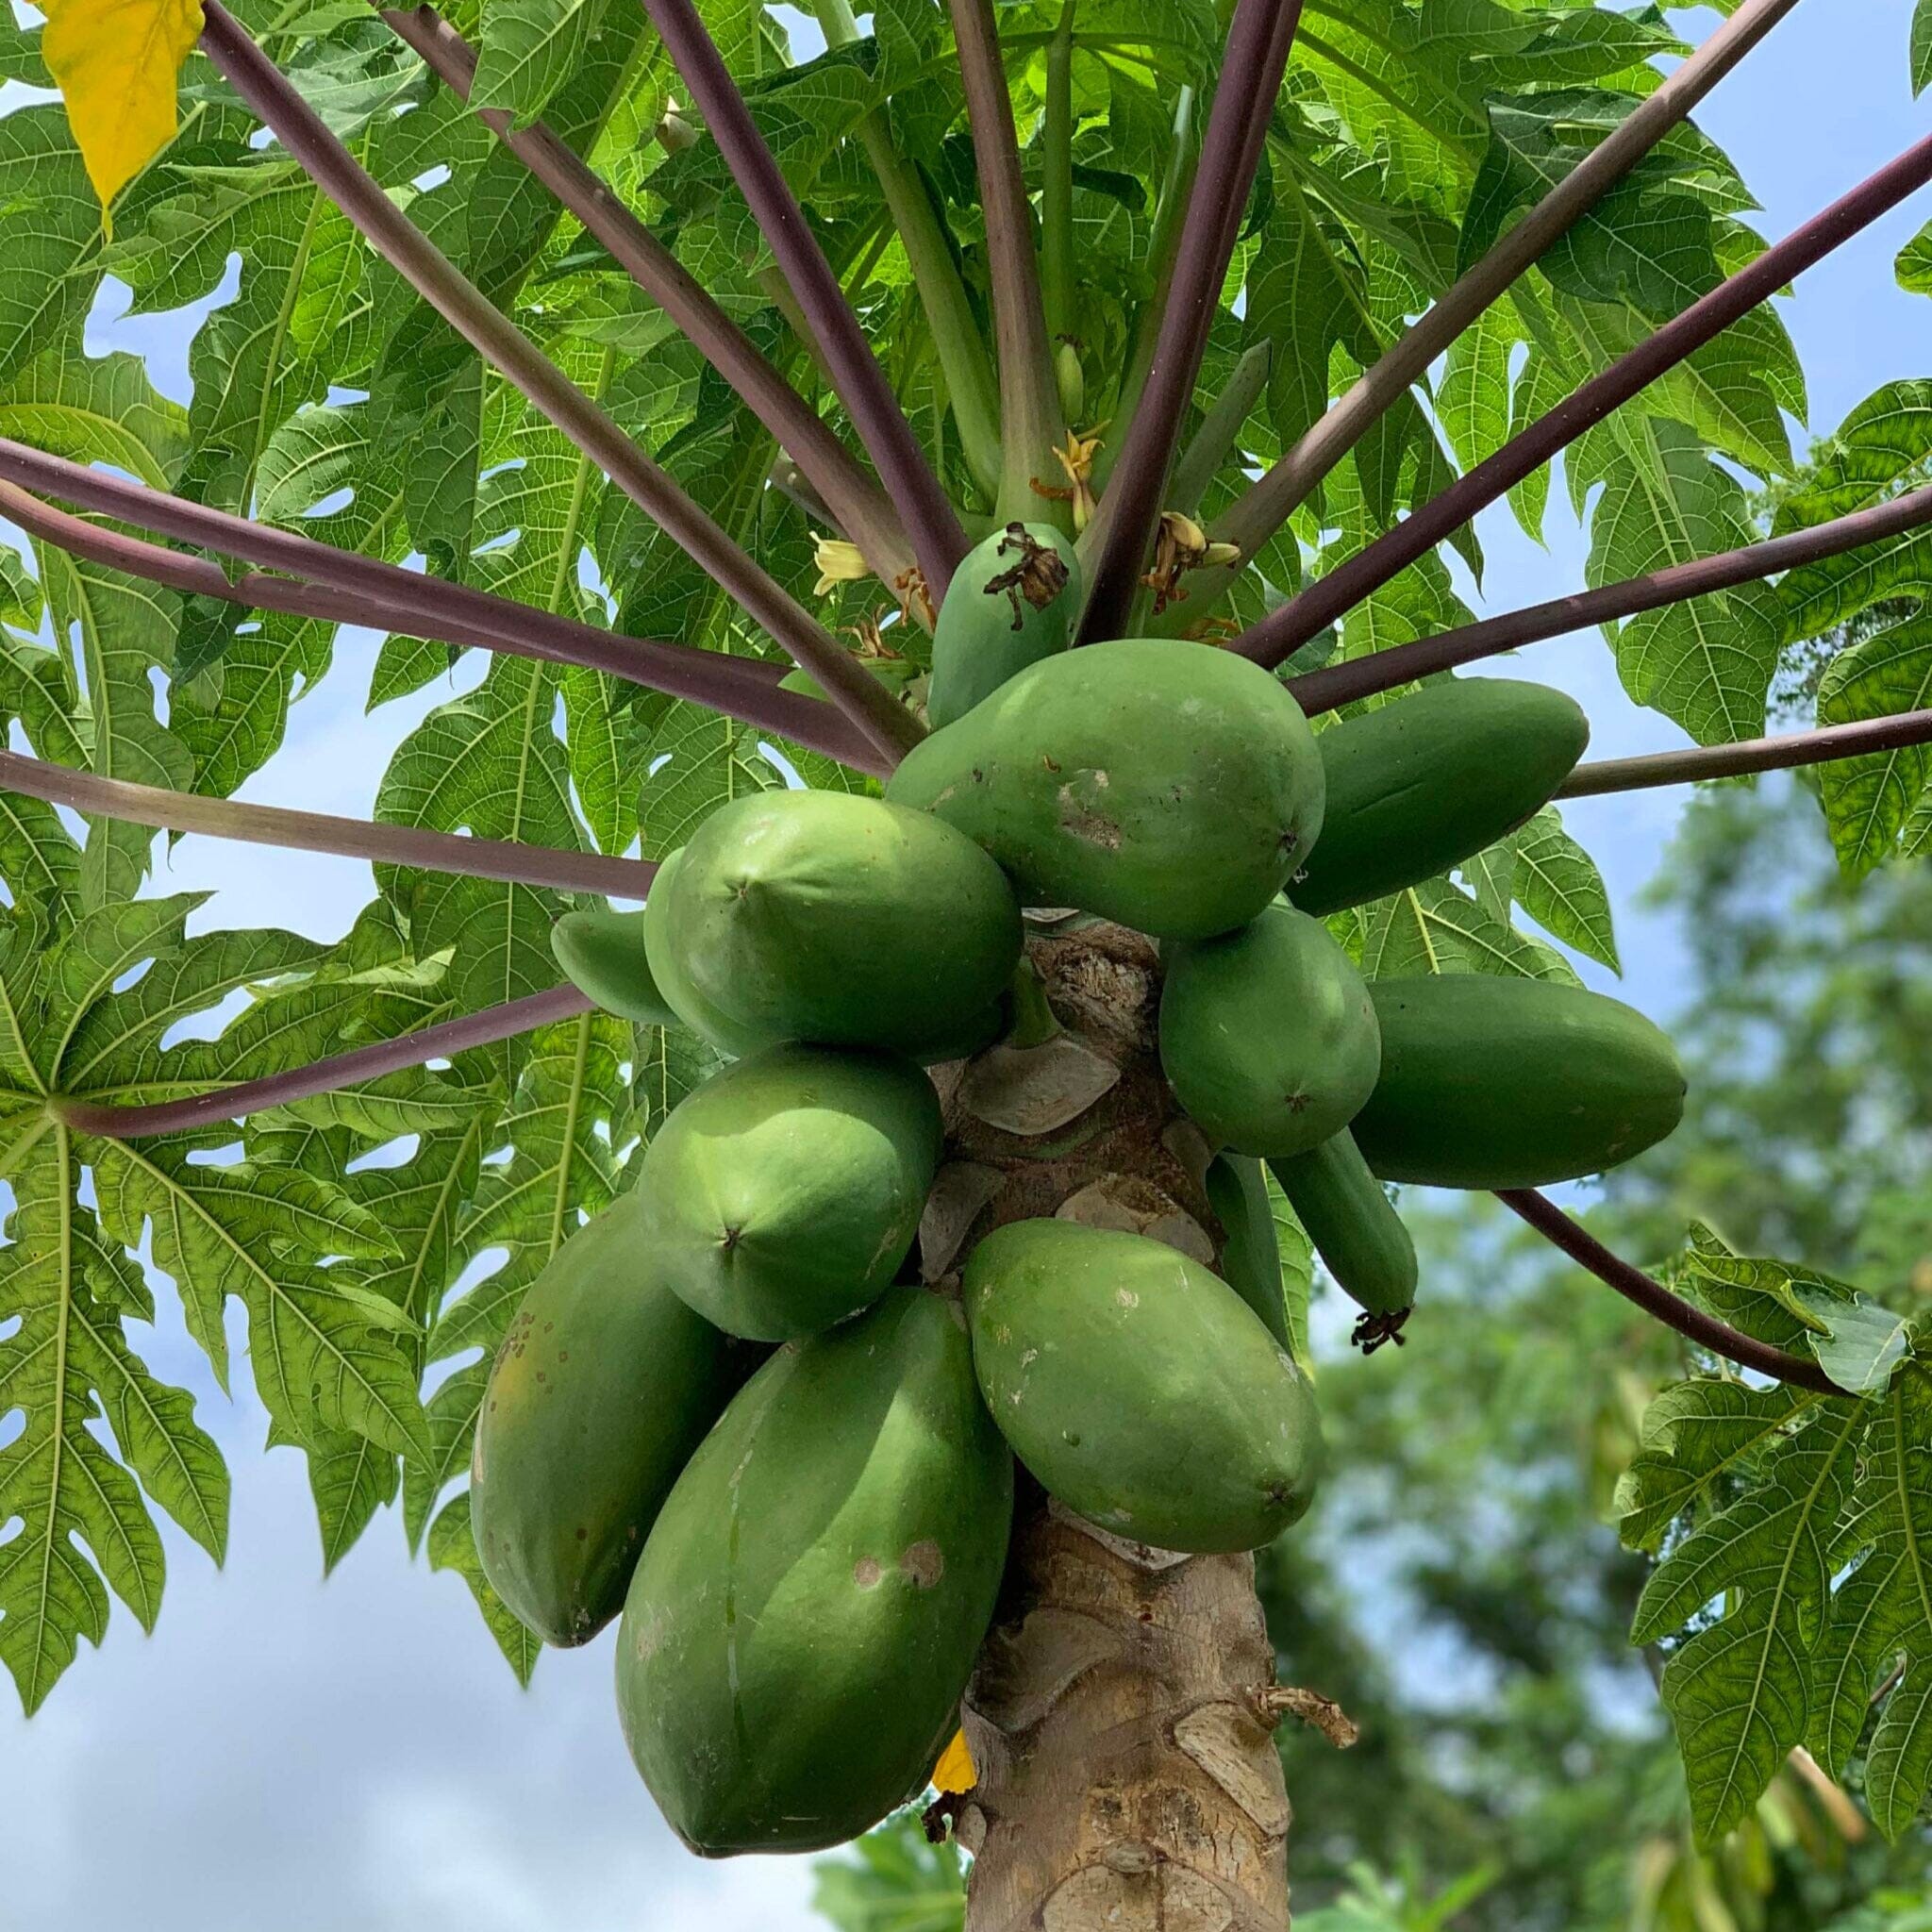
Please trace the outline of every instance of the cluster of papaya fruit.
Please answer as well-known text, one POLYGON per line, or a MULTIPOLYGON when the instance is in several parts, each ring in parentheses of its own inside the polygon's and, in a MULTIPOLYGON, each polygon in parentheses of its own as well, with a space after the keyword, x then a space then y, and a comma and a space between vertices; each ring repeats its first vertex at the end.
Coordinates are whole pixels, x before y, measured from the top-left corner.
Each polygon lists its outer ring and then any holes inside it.
POLYGON ((1563 1179, 1627 1158, 1675 1124, 1683 1082, 1668 1042, 1630 1009, 1570 985, 1474 976, 1367 983, 1322 916, 1438 875, 1538 809, 1583 749, 1583 718, 1560 694, 1503 681, 1443 682, 1316 735, 1280 680, 1239 657, 1198 644, 1136 639, 1067 651, 1078 564, 1054 531, 1015 525, 966 559, 939 615, 927 709, 937 724, 876 796, 783 790, 721 807, 660 869, 642 913, 573 912, 556 929, 559 961, 601 1006, 635 1020, 692 1029, 729 1058, 650 1139, 631 1188, 561 1248, 524 1298, 491 1369, 476 1435, 471 1498, 484 1572, 513 1611, 552 1642, 580 1644, 619 1614, 618 1704, 632 1756, 675 1830, 701 1853, 815 1849, 855 1836, 921 1789, 948 1736, 994 1608, 1009 1538, 1016 1457, 1055 1500, 1106 1532, 1174 1551, 1241 1551, 1270 1541, 1307 1508, 1321 1453, 1314 1406, 1289 1347, 1265 1161, 1376 1339, 1397 1328, 1415 1294, 1415 1258, 1384 1181, 1484 1188, 1563 1179), (907 1266, 946 1139, 930 1065, 977 1055, 1010 1036, 1025 978, 1023 908, 1074 908, 1160 942, 1159 1058, 1174 1097, 1216 1154, 1204 1191, 1224 1231, 1220 1275, 1163 1241, 1067 1218, 1008 1220, 969 1249, 962 1276, 929 1289, 907 1266))

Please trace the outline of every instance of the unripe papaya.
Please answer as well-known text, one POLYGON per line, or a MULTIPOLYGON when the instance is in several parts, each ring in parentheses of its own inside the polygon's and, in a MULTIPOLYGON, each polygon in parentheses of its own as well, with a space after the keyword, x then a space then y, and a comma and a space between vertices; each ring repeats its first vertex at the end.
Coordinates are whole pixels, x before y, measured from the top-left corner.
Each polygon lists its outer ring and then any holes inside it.
POLYGON ((470 1505, 484 1575, 519 1619, 553 1644, 581 1645, 617 1614, 644 1538, 674 1481, 757 1357, 696 1315, 672 1292, 640 1232, 635 1196, 625 1194, 563 1243, 525 1292, 492 1364, 477 1418, 470 1505))
POLYGON ((1028 905, 1073 906, 1162 938, 1205 938, 1244 924, 1270 903, 1314 843, 1323 821, 1323 774, 1312 733, 1286 687, 1247 659, 1202 644, 1131 639, 1069 651, 1030 665, 960 719, 912 749, 887 784, 888 799, 934 812, 997 858, 1028 905))
POLYGON ((1269 1163, 1304 1228, 1338 1286, 1362 1307, 1371 1320, 1357 1326, 1357 1341, 1365 1347, 1374 1347, 1376 1337, 1396 1332, 1414 1301, 1418 1277, 1417 1258, 1412 1240, 1380 1182, 1371 1171, 1351 1132, 1345 1128, 1317 1147, 1292 1158, 1269 1163))
POLYGON ((675 1027, 683 1024, 658 989, 646 955, 643 909, 624 912, 587 908, 564 914, 552 926, 552 952, 568 978, 602 1009, 639 1024, 675 1027))
POLYGON ((979 1402, 958 1303, 906 1287, 848 1324, 780 1351, 747 1385, 691 1459, 660 1514, 634 1575, 617 1644, 617 1693, 625 1737, 644 1780, 680 1839, 702 1855, 818 1850, 856 1837, 919 1791, 957 1722, 956 1709, 993 1612, 1012 1520, 1012 1457, 979 1402))
POLYGON ((1080 569, 1072 542, 1049 525, 1011 522, 973 548, 955 570, 934 629, 927 715, 935 729, 951 724, 1013 675, 1041 658, 1064 650, 1082 597, 1080 569))
MULTIPOLYGON (((741 1022, 729 1011, 708 999, 686 974, 682 950, 674 943, 667 920, 652 918, 650 900, 646 902, 643 924, 647 963, 656 988, 680 1024, 702 1036, 722 1052, 738 1058, 756 1052, 767 1042, 761 1032, 741 1022)), ((674 879, 682 864, 686 848, 680 846, 661 861, 652 888, 651 899, 667 903, 674 879)))
POLYGON ((1022 952, 1019 907, 1000 869, 961 834, 927 814, 846 792, 787 790, 745 796, 714 811, 653 883, 644 924, 650 961, 659 991, 689 1025, 734 1055, 783 1041, 893 1050, 915 1057, 957 1048, 1001 1001, 1022 952))
POLYGON ((1322 732, 1317 741, 1324 768, 1327 806, 1323 840, 1304 859, 1288 893, 1297 908, 1319 915, 1379 898, 1443 874, 1524 823, 1552 797, 1589 742, 1589 721, 1578 705, 1563 692, 1524 681, 1474 677, 1434 684, 1322 732))
POLYGON ((1371 988, 1383 1037, 1383 1064, 1376 1090, 1353 1124, 1355 1138, 1373 1173, 1386 1179, 1472 1190, 1532 1187, 1584 1176, 1624 1162, 1669 1135, 1681 1119, 1686 1079, 1667 1036, 1635 1009, 1597 993, 1549 980, 1466 974, 1376 981, 1371 988))
POLYGON ((1205 1179, 1206 1192, 1225 1235, 1219 1263, 1222 1276, 1257 1314, 1280 1346, 1292 1352, 1277 1233, 1261 1163, 1248 1157, 1224 1151, 1209 1163, 1205 1179))
POLYGON ((1162 1066, 1184 1109, 1211 1139, 1247 1155, 1280 1158, 1305 1152, 1344 1127, 1370 1096, 1379 1070, 1380 1046, 1374 1008, 1359 972, 1320 921, 1276 903, 1241 930, 1164 950, 1165 979, 1158 1016, 1162 1066))
POLYGON ((979 1242, 966 1264, 963 1291, 980 1389, 995 1421, 1019 1457, 1061 1504, 1110 1532, 1159 1547, 1191 1552, 1231 1552, 1262 1545, 1301 1516, 1310 1500, 1321 1445, 1310 1391, 1286 1351, 1241 1297, 1208 1270, 1159 1241, 1065 1221, 1039 1219, 1008 1224, 979 1242))
POLYGON ((916 1064, 895 1056, 788 1044, 768 1048, 716 1074, 675 1108, 650 1140, 637 1184, 641 1233, 663 1279, 691 1307, 729 1334, 777 1342, 819 1332, 876 1299, 891 1283, 912 1241, 937 1167, 942 1140, 941 1109, 933 1085, 916 1064))

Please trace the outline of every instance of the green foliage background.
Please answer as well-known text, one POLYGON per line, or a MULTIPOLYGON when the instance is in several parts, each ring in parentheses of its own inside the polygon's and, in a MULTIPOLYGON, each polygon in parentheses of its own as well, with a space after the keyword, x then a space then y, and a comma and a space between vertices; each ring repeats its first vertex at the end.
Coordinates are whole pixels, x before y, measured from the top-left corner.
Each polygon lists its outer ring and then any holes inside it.
MULTIPOLYGON (((1391 1556, 1426 1615, 1476 1661, 1452 1739, 1436 1715, 1381 1733, 1384 1778, 1412 1780, 1427 1840, 1304 1840, 1331 1887, 1355 1858, 1403 1877, 1338 1911, 1407 1914, 1500 1858, 1483 1910, 1552 1924, 1599 1908, 1581 1891, 1587 1825, 1653 1816, 1682 1854, 1673 1779, 1612 1637, 1634 1620, 1677 1715, 1700 1711, 1717 1733, 1691 1750, 1690 1815, 1743 1897, 1774 1900, 1808 1802, 1785 1755, 1806 1740, 1908 1845, 1932 1767, 1932 1617, 1912 1614, 1931 1405, 1909 1310, 1924 1145, 1916 856, 1932 836, 1923 749, 1836 766, 1795 808, 1824 812, 1841 882, 1767 933, 1742 868, 1766 846, 1730 826, 1691 846, 1694 930, 1722 999, 1693 1019, 1701 1112, 1670 1155, 1612 1191, 1620 1230, 1662 1257, 1720 1199, 1732 1249, 1703 1241, 1681 1284, 1770 1339, 1813 1347, 1859 1383, 1862 1399, 1771 1413, 1741 1446, 1718 1411, 1740 1399, 1696 1380, 1639 1439, 1641 1403, 1683 1365, 1489 1227, 1482 1275, 1435 1265, 1516 1322, 1422 1318, 1398 1380, 1385 1358, 1326 1378, 1337 1428, 1361 1474, 1278 1562, 1271 1597, 1290 1673, 1401 1716, 1403 1646, 1372 1663, 1341 1574, 1357 1550, 1439 1540, 1391 1556), (1614 1476, 1635 1542, 1663 1557, 1646 1584, 1600 1526, 1614 1476), (1620 1360, 1578 1442, 1574 1360, 1620 1360), (1910 1659, 1867 1739, 1849 1720, 1895 1651, 1910 1659), (1528 1790, 1529 1766, 1589 1759, 1562 1790, 1528 1790)), ((147 833, 97 823, 78 841, 52 810, 8 797, 0 811, 0 1176, 12 1191, 0 1251, 0 1397, 25 1431, 0 1451, 0 1652, 30 1710, 108 1621, 111 1596, 145 1625, 164 1586, 154 1509, 220 1558, 225 1471, 182 1394, 144 1369, 128 1325, 151 1307, 142 1244, 221 1375, 231 1298, 246 1308, 250 1365, 279 1440, 305 1450, 327 1560, 395 1501, 410 1542, 468 1578, 506 1656, 522 1675, 538 1648, 487 1591, 470 1539, 465 1467, 485 1362, 519 1293, 704 1068, 689 1042, 596 1016, 228 1128, 128 1143, 92 1139, 65 1124, 65 1099, 139 1103, 206 1091, 541 989, 563 894, 392 869, 339 943, 282 932, 186 935, 192 906, 153 894, 147 833), (246 1007, 211 1041, 177 1039, 179 1024, 245 993, 246 1007), (357 1158, 404 1134, 415 1152, 394 1168, 357 1158)), ((110 241, 58 108, 0 118, 0 433, 549 609, 741 653, 769 652, 725 598, 368 253, 210 71, 192 61, 179 135, 117 204, 110 241), (132 289, 136 314, 232 296, 199 321, 185 410, 154 390, 137 358, 88 357, 80 339, 103 276, 132 289)), ((1270 380, 1204 505, 1210 517, 1657 79, 1674 18, 1516 0, 1310 0, 1202 373, 1200 404, 1269 344, 1270 380)), ((316 109, 434 239, 798 596, 816 572, 804 514, 766 481, 773 450, 702 360, 358 0, 251 0, 240 12, 316 109)), ((1331 567, 1763 246, 1726 157, 1687 127, 1574 228, 1260 552, 1229 607, 1246 618, 1331 567)), ((282 743, 293 702, 324 676, 366 678, 369 706, 420 691, 449 664, 443 646, 386 639, 373 665, 337 663, 329 626, 204 606, 42 547, 0 568, 0 716, 40 756, 114 776, 225 796, 282 743)), ((1924 479, 1932 454, 1932 379, 1890 384, 1801 467, 1806 391, 1789 339, 1770 310, 1754 314, 1573 448, 1562 469, 1595 585, 1881 501, 1924 479)), ((743 0, 703 9, 942 474, 969 514, 987 508, 967 467, 904 251, 855 137, 882 115, 956 241, 958 273, 983 323, 987 271, 944 12, 932 0, 881 0, 870 38, 795 62, 776 17, 743 0)), ((748 728, 594 674, 505 658, 407 736, 379 787, 385 820, 484 836, 660 857, 720 801, 783 780, 748 728)), ((463 0, 450 17, 481 46, 479 96, 521 118, 540 115, 590 158, 795 381, 815 385, 762 245, 708 141, 674 153, 658 138, 679 93, 656 38, 617 0, 463 0)), ((1922 706, 1932 681, 1925 533, 1613 627, 1626 691, 1705 743, 1759 732, 1785 689, 1828 723, 1922 706)), ((1222 25, 1209 0, 1087 0, 1074 9, 1077 342, 1094 419, 1158 300, 1143 265, 1178 90, 1210 81, 1222 25)), ((1344 934, 1371 971, 1572 974, 1555 941, 1609 966, 1616 941, 1601 878, 1554 813, 1448 877, 1361 911, 1344 934)), ((1307 650, 1303 663, 1408 641, 1468 616, 1442 557, 1425 557, 1307 650)), ((1000 7, 1027 167, 1037 180, 1046 0, 1000 7)), ((0 76, 44 86, 36 28, 0 22, 0 76)), ((852 623, 886 600, 873 584, 846 587, 827 615, 852 623)), ((1549 507, 1541 473, 1511 495, 1533 535, 1549 507)), ((861 784, 823 758, 789 754, 808 784, 861 784)), ((1908 289, 1932 288, 1932 240, 1902 256, 1908 289)), ((1916 9, 1917 83, 1932 75, 1932 8, 1916 9)), ((1337 1805, 1372 1754, 1324 1768, 1337 1805)))

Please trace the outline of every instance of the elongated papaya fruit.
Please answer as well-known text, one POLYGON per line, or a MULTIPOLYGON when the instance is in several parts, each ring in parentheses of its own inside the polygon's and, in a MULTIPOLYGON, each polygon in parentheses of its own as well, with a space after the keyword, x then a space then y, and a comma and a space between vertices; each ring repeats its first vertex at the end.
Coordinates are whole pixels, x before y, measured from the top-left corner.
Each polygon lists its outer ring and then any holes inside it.
POLYGON ((553 1644, 581 1645, 618 1612, 643 1540, 678 1474, 758 1357, 701 1319, 672 1292, 640 1232, 635 1196, 625 1194, 566 1241, 530 1286, 497 1351, 481 1403, 473 1456, 471 1508, 484 1575, 519 1619, 553 1644))
POLYGON ((999 868, 960 833, 932 816, 873 798, 819 791, 774 791, 741 798, 715 811, 655 880, 646 909, 647 951, 659 991, 689 1025, 734 1055, 788 1040, 923 1054, 956 1051, 1001 1001, 1021 953, 1019 906, 999 868))
POLYGON ((1415 1299, 1419 1270, 1413 1241, 1380 1182, 1371 1171, 1351 1132, 1345 1128, 1311 1151, 1269 1165, 1333 1279, 1365 1311, 1351 1339, 1366 1353, 1398 1336, 1415 1299))
POLYGON ((1247 923, 1270 902, 1314 843, 1323 821, 1322 762, 1299 707, 1275 678, 1241 657, 1202 645, 1156 639, 1099 643, 1042 659, 1018 674, 958 722, 929 737, 908 754, 886 786, 889 800, 935 813, 992 855, 1031 906, 1073 906, 1162 938, 1205 938, 1247 923))
POLYGON ((619 1711, 633 1757, 670 1824, 687 1844, 704 1856, 819 1850, 857 1836, 918 1792, 957 1722, 955 1712, 993 1611, 1011 1524, 1013 1459, 979 1402, 958 1304, 917 1289, 897 1289, 857 1321, 778 1352, 741 1392, 691 1459, 657 1521, 631 1584, 616 1651, 619 1711))
POLYGON ((646 955, 643 910, 618 912, 604 908, 580 908, 560 916, 552 929, 552 952, 568 978, 602 1009, 640 1024, 676 1027, 684 1024, 658 990, 646 955))
POLYGON ((1386 1179, 1463 1189, 1521 1188, 1577 1178, 1624 1162, 1669 1135, 1681 1120, 1686 1079, 1667 1036, 1635 1009, 1595 992, 1550 981, 1467 974, 1376 981, 1370 987, 1382 1030, 1383 1062, 1378 1086, 1352 1126, 1355 1138, 1373 1173, 1386 1179))
POLYGON ((903 1057, 789 1044, 765 1049, 721 1071, 675 1108, 648 1144, 636 1188, 641 1234, 665 1282, 691 1307, 729 1334, 774 1342, 817 1333, 872 1302, 888 1287, 913 1240, 939 1159, 943 1127, 932 1082, 903 1057))
POLYGON ((1175 1551, 1226 1552, 1257 1547, 1300 1517, 1311 1498, 1321 1440, 1312 1397, 1290 1357, 1260 1319, 1224 1281, 1160 1241, 1071 1222, 1041 1219, 1008 1224, 978 1243, 967 1264, 962 1287, 980 1389, 1001 1432, 1042 1485, 1066 1507, 1117 1535, 1175 1551))
POLYGON ((1215 1141, 1252 1156, 1287 1158, 1318 1144, 1343 1127, 1366 1101, 1376 1081, 1381 1053, 1374 1008, 1359 972, 1320 921, 1276 903, 1236 932, 1164 949, 1165 977, 1159 1013, 1159 1042, 1163 1070, 1188 1114, 1215 1141))
POLYGON ((949 724, 1029 664, 1066 649, 1072 619, 1082 602, 1081 573, 1072 542, 1047 524, 1010 523, 974 547, 956 568, 934 629, 926 713, 935 729, 949 724))
POLYGON ((1208 1166, 1205 1181, 1208 1201, 1223 1226, 1224 1241, 1219 1263, 1222 1276, 1258 1316, 1280 1346, 1292 1352, 1278 1240, 1261 1163, 1248 1157, 1223 1151, 1208 1166))
POLYGON ((1434 684, 1318 734, 1327 790, 1327 817, 1320 846, 1307 854, 1288 893, 1307 912, 1322 914, 1373 900, 1439 875, 1523 824, 1552 797, 1587 745, 1590 725, 1582 709, 1564 692, 1524 681, 1473 677, 1434 684))

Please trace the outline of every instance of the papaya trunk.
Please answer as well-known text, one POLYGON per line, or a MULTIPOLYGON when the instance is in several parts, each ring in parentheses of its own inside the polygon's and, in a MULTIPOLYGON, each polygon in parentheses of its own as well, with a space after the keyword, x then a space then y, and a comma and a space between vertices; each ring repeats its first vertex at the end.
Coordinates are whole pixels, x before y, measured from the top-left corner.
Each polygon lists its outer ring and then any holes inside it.
POLYGON ((1279 1932, 1289 1921, 1284 1846, 1291 1811, 1262 1699, 1274 1674, 1250 1556, 1181 1557, 1122 1542, 1046 1503, 1022 1520, 1009 1558, 1001 1618, 983 1651, 965 1710, 965 1728, 981 1778, 958 1819, 959 1840, 974 1854, 966 1932, 1279 1932))
MULTIPOLYGON (((1073 1516, 1025 1485, 997 1614, 966 1699, 963 1720, 979 1780, 958 1807, 958 1838, 974 1856, 965 1932, 1284 1932, 1289 1920, 1285 1853, 1290 1809, 1273 1732, 1274 1659, 1247 1555, 1185 1557, 1124 1541, 1073 1516)), ((1159 960, 1149 941, 1112 925, 1032 941, 1028 953, 1063 1034, 1032 1055, 997 1047, 947 1085, 948 1160, 969 1200, 991 1197, 965 1230, 974 1241, 1011 1220, 1057 1213, 1157 1235, 1206 1260, 1224 1239, 1202 1185, 1206 1150, 1162 1080, 1155 1049, 1159 960)), ((926 1241, 928 1274, 956 1270, 972 1241, 949 1255, 941 1229, 926 1241)))

